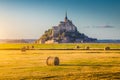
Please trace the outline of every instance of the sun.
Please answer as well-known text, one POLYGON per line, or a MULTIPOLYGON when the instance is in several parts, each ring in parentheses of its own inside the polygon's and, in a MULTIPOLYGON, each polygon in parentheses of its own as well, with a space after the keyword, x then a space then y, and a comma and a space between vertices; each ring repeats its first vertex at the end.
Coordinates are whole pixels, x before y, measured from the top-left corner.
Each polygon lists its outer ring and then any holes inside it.
POLYGON ((5 39, 10 35, 6 35, 9 33, 8 32, 5 25, 3 23, 1 24, 0 25, 0 39, 5 39))

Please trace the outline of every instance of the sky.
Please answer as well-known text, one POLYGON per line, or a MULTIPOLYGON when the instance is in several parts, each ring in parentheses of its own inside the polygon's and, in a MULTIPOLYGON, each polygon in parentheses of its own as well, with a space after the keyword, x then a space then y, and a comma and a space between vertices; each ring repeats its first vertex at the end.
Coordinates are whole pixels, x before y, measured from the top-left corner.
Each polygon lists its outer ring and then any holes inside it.
POLYGON ((64 20, 65 14, 67 10, 68 19, 72 20, 73 23, 77 28, 80 33, 83 33, 88 36, 93 38, 102 39, 120 39, 120 0, 0 0, 0 39, 37 39, 47 30, 51 28, 53 27, 51 26, 56 26, 60 23, 59 22, 64 20))

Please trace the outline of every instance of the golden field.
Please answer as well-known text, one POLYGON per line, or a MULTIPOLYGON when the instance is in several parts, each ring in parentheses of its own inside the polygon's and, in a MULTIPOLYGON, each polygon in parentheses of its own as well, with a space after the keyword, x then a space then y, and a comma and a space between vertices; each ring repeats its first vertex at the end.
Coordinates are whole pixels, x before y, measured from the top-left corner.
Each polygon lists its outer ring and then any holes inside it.
POLYGON ((25 52, 21 52, 21 50, 0 50, 0 79, 3 80, 100 80, 98 79, 107 80, 119 80, 120 78, 120 50, 80 50, 28 50, 25 52), (46 63, 46 58, 50 56, 55 56, 59 57, 60 61, 60 65, 58 66, 47 66, 46 63))

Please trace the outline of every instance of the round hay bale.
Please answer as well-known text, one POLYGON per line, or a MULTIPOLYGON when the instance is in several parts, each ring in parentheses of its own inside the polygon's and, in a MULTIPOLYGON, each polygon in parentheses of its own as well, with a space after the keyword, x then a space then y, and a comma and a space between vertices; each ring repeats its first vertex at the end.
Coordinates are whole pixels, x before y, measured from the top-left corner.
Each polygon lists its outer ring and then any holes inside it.
POLYGON ((26 49, 29 50, 31 48, 28 46, 26 46, 26 49))
POLYGON ((32 49, 34 49, 34 46, 31 46, 32 49))
POLYGON ((104 50, 110 50, 110 47, 105 47, 104 50))
POLYGON ((20 51, 25 52, 26 50, 26 48, 24 47, 20 49, 22 50, 20 51))
POLYGON ((84 48, 87 50, 89 50, 91 48, 88 46, 84 48))
POLYGON ((49 66, 55 66, 59 65, 60 60, 59 59, 58 57, 53 57, 49 56, 46 61, 46 64, 49 66))
POLYGON ((79 49, 81 47, 77 45, 77 46, 74 47, 77 49, 79 49))

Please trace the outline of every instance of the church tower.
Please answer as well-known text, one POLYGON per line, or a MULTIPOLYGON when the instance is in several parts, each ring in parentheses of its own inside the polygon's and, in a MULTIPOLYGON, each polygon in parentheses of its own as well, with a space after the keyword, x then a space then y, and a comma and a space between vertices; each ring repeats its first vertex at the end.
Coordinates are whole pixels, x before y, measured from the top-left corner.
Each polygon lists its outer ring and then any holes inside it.
POLYGON ((67 16, 67 12, 66 12, 64 21, 67 22, 68 20, 67 16))

